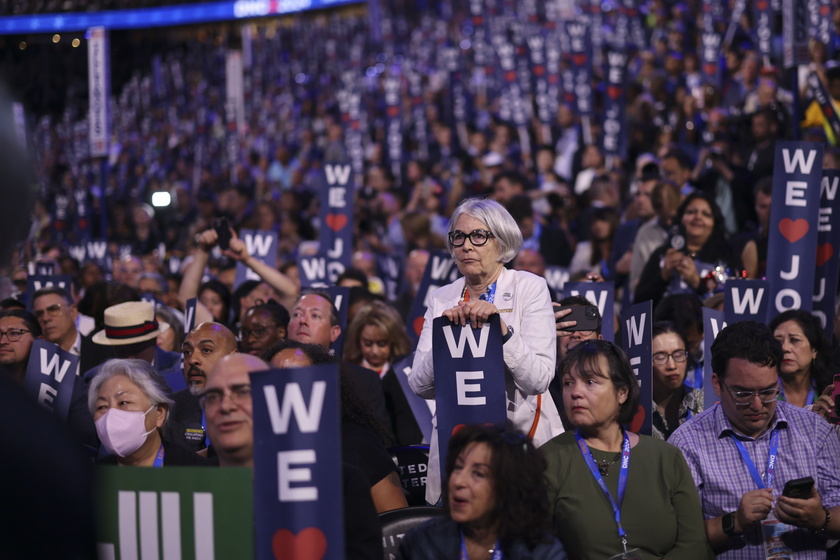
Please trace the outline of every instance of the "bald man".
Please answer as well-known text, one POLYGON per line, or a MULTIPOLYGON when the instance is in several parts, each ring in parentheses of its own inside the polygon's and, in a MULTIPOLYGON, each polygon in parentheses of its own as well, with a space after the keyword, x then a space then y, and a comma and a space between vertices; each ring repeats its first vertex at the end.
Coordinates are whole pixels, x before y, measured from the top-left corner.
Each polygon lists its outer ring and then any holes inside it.
POLYGON ((206 428, 221 466, 242 466, 253 467, 253 419, 249 372, 268 370, 269 365, 256 356, 236 353, 221 357, 208 375, 202 399, 206 422, 206 428))
POLYGON ((209 442, 206 432, 206 423, 197 397, 204 392, 208 372, 224 357, 238 352, 235 336, 225 325, 213 322, 206 322, 198 325, 188 334, 182 346, 184 363, 184 373, 187 389, 178 392, 174 395, 175 403, 171 420, 167 429, 167 438, 196 452, 206 448, 209 442))

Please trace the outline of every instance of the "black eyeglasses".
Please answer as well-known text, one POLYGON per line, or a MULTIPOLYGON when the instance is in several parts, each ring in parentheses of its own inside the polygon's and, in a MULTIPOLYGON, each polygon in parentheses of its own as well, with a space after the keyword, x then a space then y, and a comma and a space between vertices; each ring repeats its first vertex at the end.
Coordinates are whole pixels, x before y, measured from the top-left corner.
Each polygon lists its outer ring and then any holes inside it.
POLYGON ((273 327, 269 326, 258 326, 252 329, 240 328, 240 336, 242 340, 246 340, 248 338, 252 335, 257 339, 261 339, 265 337, 271 328, 276 328, 276 326, 273 327))
POLYGON ((746 407, 750 405, 757 395, 763 404, 771 404, 777 400, 780 390, 778 386, 760 390, 734 390, 730 388, 726 382, 721 379, 721 383, 727 390, 730 394, 736 406, 746 407))
POLYGON ((465 233, 459 230, 456 230, 448 233, 448 237, 450 244, 454 247, 459 247, 463 245, 468 238, 473 246, 482 246, 486 244, 488 240, 495 237, 491 231, 482 229, 476 229, 469 233, 465 233))
POLYGON ((673 358, 675 362, 680 363, 686 361, 688 353, 685 349, 680 349, 682 350, 677 350, 672 353, 660 352, 654 353, 652 356, 653 363, 657 365, 664 365, 668 362, 669 358, 673 358))
POLYGON ((18 329, 10 329, 6 331, 0 331, 0 343, 4 335, 6 336, 9 342, 16 342, 20 340, 23 334, 32 332, 30 330, 18 329))

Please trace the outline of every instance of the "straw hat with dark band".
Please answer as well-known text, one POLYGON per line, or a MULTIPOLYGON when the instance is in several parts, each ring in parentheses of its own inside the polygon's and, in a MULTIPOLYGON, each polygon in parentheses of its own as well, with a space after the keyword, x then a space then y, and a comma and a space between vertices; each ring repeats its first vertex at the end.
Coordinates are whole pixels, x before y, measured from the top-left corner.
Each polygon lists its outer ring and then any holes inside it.
POLYGON ((153 339, 171 327, 166 323, 160 323, 156 320, 154 304, 149 302, 133 301, 112 306, 106 309, 104 313, 105 328, 93 335, 92 339, 95 344, 116 346, 133 344, 153 339))

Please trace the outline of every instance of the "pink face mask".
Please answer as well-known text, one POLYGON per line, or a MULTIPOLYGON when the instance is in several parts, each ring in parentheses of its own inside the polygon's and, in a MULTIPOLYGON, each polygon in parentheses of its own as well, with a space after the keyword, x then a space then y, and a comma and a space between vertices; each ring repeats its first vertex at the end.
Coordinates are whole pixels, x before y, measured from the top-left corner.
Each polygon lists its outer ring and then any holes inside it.
POLYGON ((131 454, 141 447, 146 440, 147 436, 155 430, 145 431, 145 416, 157 405, 153 405, 146 412, 132 411, 127 411, 111 408, 95 422, 96 431, 101 442, 109 452, 120 457, 125 457, 131 454))

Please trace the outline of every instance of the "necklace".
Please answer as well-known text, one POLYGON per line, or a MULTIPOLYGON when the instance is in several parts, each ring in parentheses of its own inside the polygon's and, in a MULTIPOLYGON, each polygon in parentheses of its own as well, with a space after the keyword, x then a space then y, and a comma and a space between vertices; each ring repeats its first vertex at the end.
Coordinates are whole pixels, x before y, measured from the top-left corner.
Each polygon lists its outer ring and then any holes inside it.
POLYGON ((616 463, 621 456, 620 451, 610 463, 608 460, 597 460, 595 461, 597 465, 599 473, 603 476, 607 476, 609 473, 610 467, 616 463))

